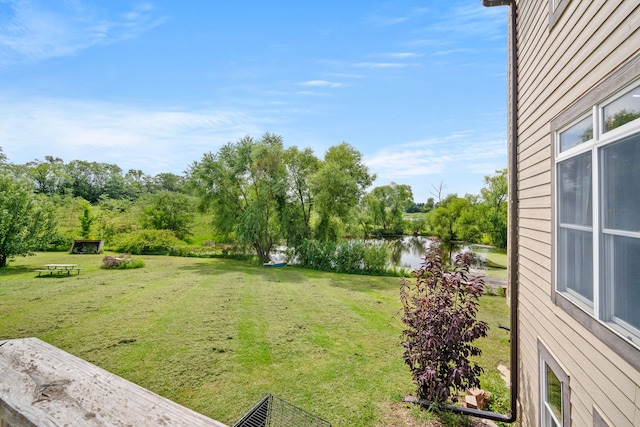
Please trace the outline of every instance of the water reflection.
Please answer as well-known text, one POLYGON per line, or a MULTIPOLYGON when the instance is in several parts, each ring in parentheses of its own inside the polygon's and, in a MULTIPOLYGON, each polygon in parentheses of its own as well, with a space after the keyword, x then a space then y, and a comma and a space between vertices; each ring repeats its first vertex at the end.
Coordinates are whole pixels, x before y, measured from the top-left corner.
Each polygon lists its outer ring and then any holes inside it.
MULTIPOLYGON (((428 247, 432 244, 431 238, 422 236, 399 236, 399 237, 380 239, 365 239, 367 243, 379 245, 387 245, 390 257, 388 267, 395 269, 403 269, 409 271, 415 270, 421 267, 425 255, 428 247)), ((470 251, 474 254, 475 261, 471 268, 480 269, 487 269, 487 261, 486 257, 490 249, 481 246, 464 244, 459 242, 441 242, 444 263, 450 263, 452 258, 456 256, 457 252, 470 251)), ((295 258, 292 258, 291 250, 284 246, 276 247, 272 256, 273 260, 287 259, 290 263, 295 264, 295 258)), ((504 267, 494 266, 500 268, 504 269, 504 267)))
MULTIPOLYGON (((410 270, 418 269, 421 265, 427 250, 432 243, 430 237, 418 236, 400 236, 400 237, 381 239, 368 239, 368 241, 374 243, 385 242, 389 245, 390 251, 390 266, 397 268, 404 268, 410 270)), ((445 264, 448 263, 453 256, 460 251, 469 249, 458 243, 451 243, 441 242, 445 264)))

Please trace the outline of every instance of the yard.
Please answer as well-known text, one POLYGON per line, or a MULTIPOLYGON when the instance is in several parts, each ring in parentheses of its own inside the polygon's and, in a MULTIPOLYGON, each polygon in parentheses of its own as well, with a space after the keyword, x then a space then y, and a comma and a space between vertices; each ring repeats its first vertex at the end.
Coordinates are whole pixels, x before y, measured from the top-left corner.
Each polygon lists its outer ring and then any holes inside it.
MULTIPOLYGON (((330 421, 335 426, 396 426, 402 396, 414 392, 409 372, 401 359, 398 278, 342 275, 295 268, 265 268, 242 261, 155 256, 143 257, 145 268, 126 270, 100 270, 102 255, 71 255, 63 253, 41 253, 35 256, 17 259, 0 272, 0 340, 34 336, 190 408, 231 425, 267 393, 274 394, 330 421), (39 276, 33 271, 49 263, 74 263, 83 269, 80 275, 39 276)), ((508 308, 502 296, 483 296, 480 317, 490 323, 490 336, 478 344, 484 351, 481 362, 486 371, 482 386, 494 392, 497 401, 508 401, 496 367, 500 362, 508 366, 508 333, 497 325, 508 325, 508 308)))

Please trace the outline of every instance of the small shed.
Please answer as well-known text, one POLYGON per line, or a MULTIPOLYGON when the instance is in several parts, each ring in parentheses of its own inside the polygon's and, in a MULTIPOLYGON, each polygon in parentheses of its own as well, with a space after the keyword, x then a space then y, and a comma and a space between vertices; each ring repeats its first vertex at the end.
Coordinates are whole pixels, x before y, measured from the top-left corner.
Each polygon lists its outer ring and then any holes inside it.
POLYGON ((98 254, 102 252, 104 244, 102 240, 74 240, 70 250, 71 254, 98 254))
POLYGON ((0 426, 20 427, 45 426, 173 426, 196 427, 224 427, 228 426, 169 400, 42 341, 35 337, 0 341, 0 426))

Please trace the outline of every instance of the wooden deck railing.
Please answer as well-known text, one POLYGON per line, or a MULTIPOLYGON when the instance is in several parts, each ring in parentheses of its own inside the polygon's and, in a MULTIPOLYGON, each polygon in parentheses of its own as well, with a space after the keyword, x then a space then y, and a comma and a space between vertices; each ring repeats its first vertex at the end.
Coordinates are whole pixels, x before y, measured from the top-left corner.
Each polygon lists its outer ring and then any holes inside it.
POLYGON ((63 425, 74 426, 150 426, 229 427, 221 423, 151 392, 36 338, 25 338, 4 341, 0 341, 0 427, 55 426, 63 425))

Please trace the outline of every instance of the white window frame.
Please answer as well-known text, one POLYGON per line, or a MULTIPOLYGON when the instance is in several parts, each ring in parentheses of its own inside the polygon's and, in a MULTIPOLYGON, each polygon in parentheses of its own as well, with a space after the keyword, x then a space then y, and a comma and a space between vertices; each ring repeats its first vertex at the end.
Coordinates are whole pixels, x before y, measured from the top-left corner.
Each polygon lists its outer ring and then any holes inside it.
MULTIPOLYGON (((555 374, 549 365, 542 358, 541 361, 540 372, 541 376, 540 380, 542 389, 541 390, 541 426, 544 427, 562 427, 563 425, 562 420, 558 418, 548 403, 547 397, 549 393, 547 389, 548 382, 547 380, 548 374, 547 368, 555 374)), ((565 403, 561 398, 561 405, 560 410, 562 411, 565 403)), ((561 385, 561 394, 564 387, 564 384, 558 379, 561 385)))
MULTIPOLYGON (((632 121, 609 131, 603 132, 604 115, 603 111, 606 106, 635 90, 640 88, 640 79, 633 82, 611 96, 593 105, 590 110, 585 112, 554 133, 554 152, 555 156, 554 165, 556 178, 554 184, 556 190, 555 215, 556 220, 554 236, 554 261, 555 265, 554 274, 555 291, 572 302, 578 307, 640 350, 640 330, 613 316, 609 319, 604 318, 614 311, 609 307, 603 307, 602 295, 603 291, 613 292, 612 288, 606 289, 607 283, 613 284, 613 280, 602 277, 600 268, 604 264, 600 249, 604 243, 604 236, 613 235, 640 239, 640 232, 606 229, 600 225, 601 214, 600 203, 601 190, 600 163, 600 152, 602 148, 633 135, 640 135, 640 118, 632 121), (590 153, 592 169, 591 175, 592 185, 592 227, 582 227, 570 224, 561 224, 559 214, 560 205, 559 194, 559 181, 557 174, 559 166, 563 161, 574 158, 585 153, 590 153), (570 289, 560 289, 558 263, 561 255, 559 251, 559 236, 561 228, 568 229, 584 229, 592 232, 593 261, 593 301, 589 301, 570 289), (593 122, 593 138, 561 152, 560 147, 560 134, 586 118, 591 115, 593 122)), ((609 256, 613 256, 613 251, 606 251, 609 256)))
POLYGON ((557 22, 564 11, 566 7, 571 0, 549 0, 549 28, 553 28, 557 22))
POLYGON ((540 340, 538 340, 539 368, 539 425, 542 427, 553 427, 554 424, 563 427, 570 426, 571 422, 570 417, 570 377, 555 359, 540 340), (559 419, 547 404, 547 370, 547 366, 552 371, 561 384, 561 418, 559 419), (552 418, 553 424, 548 424, 548 416, 552 418))

